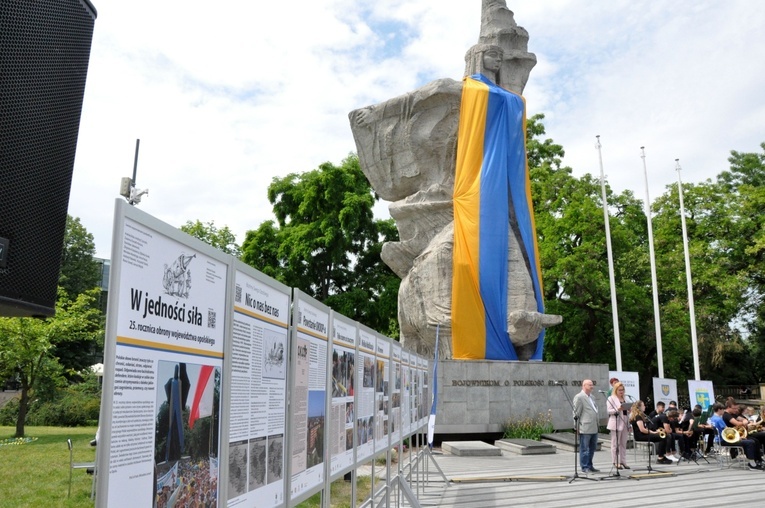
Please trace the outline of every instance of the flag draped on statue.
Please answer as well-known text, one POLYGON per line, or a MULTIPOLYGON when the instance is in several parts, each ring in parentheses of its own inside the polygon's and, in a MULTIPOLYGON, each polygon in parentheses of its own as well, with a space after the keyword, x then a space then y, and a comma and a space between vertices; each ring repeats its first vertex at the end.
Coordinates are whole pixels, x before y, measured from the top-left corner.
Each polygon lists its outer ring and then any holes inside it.
POLYGON ((191 410, 189 416, 189 428, 193 429, 195 421, 199 418, 212 415, 213 411, 214 384, 212 375, 214 368, 208 365, 203 365, 200 370, 199 377, 196 386, 192 402, 191 410))
MULTIPOLYGON (((525 147, 525 104, 523 98, 494 84, 481 74, 464 79, 460 113, 454 193, 454 234, 452 296, 452 351, 455 359, 477 359, 518 360, 517 354, 507 332, 508 310, 508 248, 511 220, 517 225, 522 250, 528 262, 537 303, 537 311, 543 313, 541 275, 525 147)), ((541 360, 544 334, 542 330, 532 360, 541 360)))

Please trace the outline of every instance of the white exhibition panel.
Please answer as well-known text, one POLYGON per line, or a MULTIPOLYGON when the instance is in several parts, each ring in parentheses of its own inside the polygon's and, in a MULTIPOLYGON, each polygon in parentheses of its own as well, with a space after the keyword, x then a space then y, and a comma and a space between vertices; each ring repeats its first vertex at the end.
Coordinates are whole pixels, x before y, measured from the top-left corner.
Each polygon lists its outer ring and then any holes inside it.
POLYGON ((257 506, 265 508, 284 506, 285 478, 287 388, 289 350, 290 288, 237 261, 233 286, 233 319, 226 372, 230 372, 226 407, 228 411, 227 436, 228 447, 227 462, 227 506, 257 506))
POLYGON ((376 416, 375 417, 375 430, 374 434, 375 442, 374 448, 376 454, 389 448, 389 436, 390 432, 389 421, 390 368, 391 345, 387 338, 378 335, 376 343, 375 395, 376 416))
POLYGON ((375 354, 377 337, 373 330, 359 324, 359 340, 357 370, 357 378, 359 382, 356 404, 356 461, 358 465, 371 459, 375 452, 374 435, 376 409, 375 384, 376 358, 375 354))
POLYGON ((332 312, 331 323, 332 350, 331 355, 331 399, 330 416, 329 451, 331 459, 330 468, 330 477, 334 478, 354 468, 354 437, 356 369, 357 347, 357 324, 350 320, 342 318, 339 314, 332 312))
POLYGON ((293 327, 292 344, 294 368, 292 372, 290 392, 290 427, 292 431, 290 499, 294 502, 299 502, 323 488, 326 474, 328 428, 326 419, 328 400, 328 385, 329 319, 330 309, 296 288, 293 294, 293 327))
POLYGON ((99 464, 97 505, 115 507, 152 506, 157 498, 160 506, 185 501, 218 501, 220 394, 227 313, 226 290, 230 257, 119 200, 116 205, 104 359, 105 371, 100 419, 99 464), (185 408, 191 408, 188 418, 183 413, 185 408))
POLYGON ((328 486, 330 481, 360 466, 426 426, 430 407, 428 361, 359 323, 334 312, 298 289, 294 290, 234 258, 117 199, 116 203, 104 359, 105 371, 101 409, 96 506, 159 507, 190 504, 277 508, 295 505, 328 486))

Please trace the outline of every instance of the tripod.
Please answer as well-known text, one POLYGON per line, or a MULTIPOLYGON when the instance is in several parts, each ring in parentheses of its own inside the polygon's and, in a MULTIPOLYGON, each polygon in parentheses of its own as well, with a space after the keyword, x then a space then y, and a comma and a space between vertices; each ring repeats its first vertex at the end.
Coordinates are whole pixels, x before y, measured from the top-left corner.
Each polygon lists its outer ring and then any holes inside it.
POLYGON ((562 384, 559 384, 572 410, 574 422, 575 435, 574 452, 574 473, 568 482, 571 483, 578 479, 584 479, 594 481, 598 481, 598 478, 590 478, 586 476, 580 476, 578 473, 577 461, 578 453, 578 449, 580 441, 579 414, 576 413, 572 399, 562 384))

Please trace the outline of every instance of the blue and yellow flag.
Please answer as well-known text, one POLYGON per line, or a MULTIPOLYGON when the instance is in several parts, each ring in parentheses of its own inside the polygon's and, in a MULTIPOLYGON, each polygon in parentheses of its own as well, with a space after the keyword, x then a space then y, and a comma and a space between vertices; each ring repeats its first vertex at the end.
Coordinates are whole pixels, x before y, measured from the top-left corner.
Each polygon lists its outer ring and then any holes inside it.
MULTIPOLYGON (((515 217, 520 233, 522 249, 529 262, 537 304, 537 311, 543 313, 541 273, 533 212, 525 145, 526 123, 524 98, 494 84, 482 75, 477 74, 464 79, 461 103, 454 191, 454 239, 452 293, 452 349, 454 359, 518 360, 507 330, 508 256, 508 239, 511 216, 515 217)), ((541 360, 544 334, 542 330, 532 360, 541 360)))

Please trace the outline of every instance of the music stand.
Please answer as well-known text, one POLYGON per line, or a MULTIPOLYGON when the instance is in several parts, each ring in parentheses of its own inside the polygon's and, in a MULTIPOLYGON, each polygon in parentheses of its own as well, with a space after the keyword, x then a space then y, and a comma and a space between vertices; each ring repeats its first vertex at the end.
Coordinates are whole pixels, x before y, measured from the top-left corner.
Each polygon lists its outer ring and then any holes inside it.
POLYGON ((598 481, 598 478, 590 478, 587 476, 580 476, 578 473, 577 459, 578 461, 578 448, 580 440, 579 437, 579 418, 574 409, 573 401, 572 399, 562 384, 559 384, 571 408, 573 416, 575 433, 574 456, 574 474, 569 478, 569 483, 571 483, 577 479, 584 479, 594 481, 598 481))
MULTIPOLYGON (((692 425, 690 427, 694 434, 699 431, 699 426, 706 423, 710 413, 704 410, 698 418, 694 417, 692 425)), ((691 460, 698 465, 698 458, 702 459, 709 464, 709 462, 705 456, 701 453, 698 447, 698 443, 697 441, 695 450, 693 454, 691 454, 688 460, 691 460)), ((699 436, 699 439, 704 439, 705 434, 702 431, 699 436)), ((678 466, 681 461, 678 461, 678 466)))

